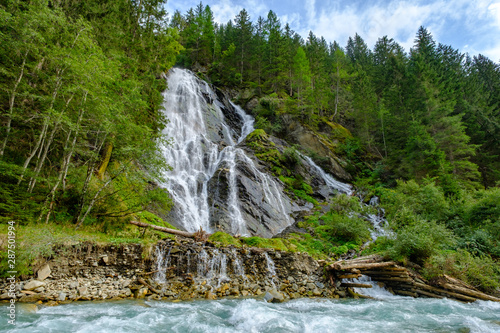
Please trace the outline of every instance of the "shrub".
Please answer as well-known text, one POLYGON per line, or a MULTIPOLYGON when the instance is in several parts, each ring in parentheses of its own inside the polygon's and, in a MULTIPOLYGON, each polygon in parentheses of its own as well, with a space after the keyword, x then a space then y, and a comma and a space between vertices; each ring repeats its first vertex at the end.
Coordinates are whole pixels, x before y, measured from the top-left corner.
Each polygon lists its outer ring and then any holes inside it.
POLYGON ((467 251, 459 249, 458 251, 442 251, 432 256, 425 264, 423 272, 425 277, 430 279, 438 277, 443 274, 451 275, 464 281, 475 287, 487 292, 493 292, 500 287, 500 264, 487 255, 474 256, 467 251))
POLYGON ((397 260, 401 260, 408 259, 419 264, 423 264, 425 260, 433 255, 438 251, 455 245, 456 240, 452 232, 436 222, 419 220, 421 221, 405 226, 398 231, 393 247, 389 250, 390 256, 397 260))

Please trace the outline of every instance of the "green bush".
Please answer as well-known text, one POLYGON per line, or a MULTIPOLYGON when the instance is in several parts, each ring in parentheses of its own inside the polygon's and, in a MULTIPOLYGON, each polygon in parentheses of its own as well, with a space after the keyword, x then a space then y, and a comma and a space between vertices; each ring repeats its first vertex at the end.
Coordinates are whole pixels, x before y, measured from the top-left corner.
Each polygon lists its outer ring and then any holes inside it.
POLYGON ((398 231, 393 247, 389 251, 390 255, 397 260, 401 260, 408 259, 419 264, 423 264, 425 260, 435 254, 439 250, 448 248, 454 246, 456 242, 455 237, 452 232, 436 222, 422 221, 405 226, 398 231))
POLYGON ((494 260, 489 256, 485 255, 475 256, 464 250, 459 249, 458 251, 442 251, 432 256, 425 264, 423 272, 425 277, 429 279, 436 278, 443 274, 448 274, 464 281, 475 287, 487 292, 493 292, 500 287, 500 264, 494 260))
POLYGON ((300 163, 300 157, 298 152, 296 148, 294 147, 287 147, 283 152, 280 158, 281 161, 283 165, 292 170, 296 168, 300 163))
POLYGON ((406 207, 415 214, 419 215, 425 219, 442 221, 448 219, 449 205, 443 192, 432 180, 426 180, 424 184, 420 185, 413 180, 407 182, 397 181, 398 186, 394 189, 382 190, 382 195, 381 199, 389 217, 398 212, 402 207, 406 207))

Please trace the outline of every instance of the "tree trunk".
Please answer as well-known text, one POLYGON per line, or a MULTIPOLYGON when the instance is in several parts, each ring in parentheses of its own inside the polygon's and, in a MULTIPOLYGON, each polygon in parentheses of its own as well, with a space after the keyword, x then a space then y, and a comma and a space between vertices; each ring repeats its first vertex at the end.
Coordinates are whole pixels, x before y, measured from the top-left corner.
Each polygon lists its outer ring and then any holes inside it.
POLYGON ((43 154, 37 163, 34 174, 32 178, 28 187, 28 191, 30 194, 33 190, 36 183, 36 180, 42 168, 47 156, 50 147, 54 139, 55 134, 57 131, 62 120, 62 118, 69 104, 73 98, 74 94, 66 101, 65 109, 60 112, 58 119, 55 122, 52 130, 46 142, 44 148, 42 145, 43 154))
POLYGON ((83 210, 80 213, 77 219, 77 221, 75 229, 77 229, 80 227, 91 210, 96 202, 101 192, 121 173, 119 173, 113 177, 110 178, 107 182, 103 184, 95 194, 88 206, 87 209, 83 215, 83 217, 81 213, 83 210))
POLYGON ((152 229, 167 233, 181 236, 190 238, 194 238, 196 233, 192 233, 184 231, 168 228, 149 224, 137 221, 131 221, 128 223, 141 227, 148 228, 152 228, 152 229))
POLYGON ((21 71, 19 76, 14 85, 11 96, 9 102, 9 107, 8 118, 6 126, 6 132, 5 137, 0 148, 0 156, 3 156, 8 139, 11 129, 11 125, 14 105, 16 94, 17 88, 21 81, 24 74, 24 70, 27 56, 28 54, 28 50, 24 55, 23 61, 21 67, 21 71))

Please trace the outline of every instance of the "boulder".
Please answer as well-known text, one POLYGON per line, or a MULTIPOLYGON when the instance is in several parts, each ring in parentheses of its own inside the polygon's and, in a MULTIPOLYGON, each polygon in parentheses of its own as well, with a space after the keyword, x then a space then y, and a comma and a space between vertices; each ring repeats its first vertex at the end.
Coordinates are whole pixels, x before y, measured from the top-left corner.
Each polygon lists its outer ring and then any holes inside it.
POLYGON ((47 263, 44 265, 38 270, 37 275, 38 280, 41 281, 45 280, 51 273, 51 271, 50 267, 48 263, 47 263))
POLYGON ((40 287, 45 285, 47 283, 36 280, 32 280, 30 281, 24 285, 23 290, 33 290, 40 287))
POLYGON ((57 298, 57 301, 63 301, 65 300, 67 295, 66 294, 65 292, 61 292, 61 294, 60 292, 57 298))
POLYGON ((277 289, 271 289, 265 293, 264 298, 265 301, 275 303, 280 303, 284 301, 285 299, 284 295, 276 290, 277 289))

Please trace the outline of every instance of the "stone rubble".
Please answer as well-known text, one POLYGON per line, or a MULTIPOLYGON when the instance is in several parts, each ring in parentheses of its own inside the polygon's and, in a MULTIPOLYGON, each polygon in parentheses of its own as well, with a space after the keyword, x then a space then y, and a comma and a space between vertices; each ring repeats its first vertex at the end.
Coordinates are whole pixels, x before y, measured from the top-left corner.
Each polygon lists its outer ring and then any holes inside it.
MULTIPOLYGON (((337 298, 345 296, 345 291, 338 289, 324 278, 323 268, 311 257, 304 253, 293 253, 257 248, 216 247, 210 243, 200 243, 190 239, 170 240, 166 239, 157 244, 165 253, 170 249, 170 257, 167 267, 160 267, 164 274, 165 283, 159 283, 155 251, 150 249, 151 257, 143 255, 147 252, 140 244, 110 245, 101 246, 95 244, 85 243, 57 248, 54 257, 40 268, 32 278, 16 283, 16 297, 19 302, 36 302, 52 305, 62 304, 74 301, 113 300, 129 298, 146 298, 152 300, 173 300, 216 299, 226 297, 262 297, 271 302, 279 302, 302 297, 322 297, 337 298), (274 261, 277 276, 270 276, 264 252, 274 261), (243 263, 245 275, 241 275, 241 266, 238 271, 235 256, 243 263), (198 262, 200 258, 204 258, 204 262, 198 262)), ((0 282, 0 299, 8 300, 8 284, 6 280, 0 282)))

